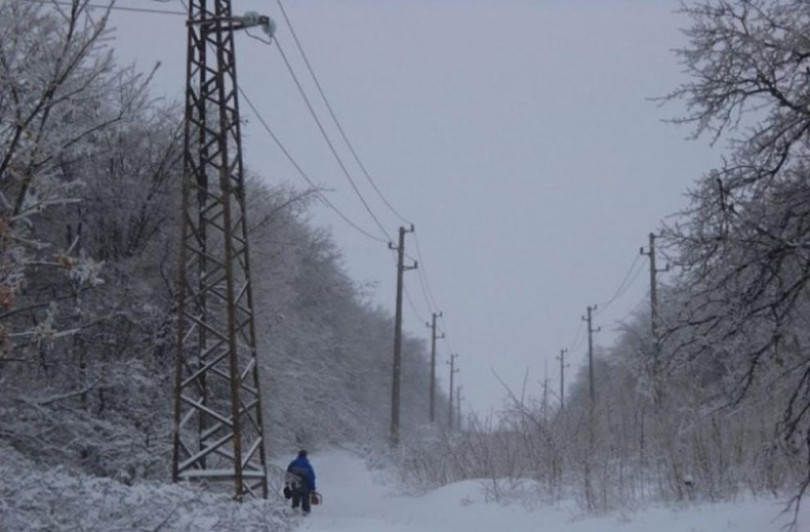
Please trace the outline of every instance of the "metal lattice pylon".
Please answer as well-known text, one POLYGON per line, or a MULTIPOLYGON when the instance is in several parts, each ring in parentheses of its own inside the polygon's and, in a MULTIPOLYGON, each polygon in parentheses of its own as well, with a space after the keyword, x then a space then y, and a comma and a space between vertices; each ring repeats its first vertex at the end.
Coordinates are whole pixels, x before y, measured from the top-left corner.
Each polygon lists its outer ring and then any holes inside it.
POLYGON ((190 0, 189 5, 182 232, 180 267, 178 342, 174 407, 173 480, 234 481, 237 501, 246 494, 266 498, 268 493, 249 259, 234 43, 234 32, 254 23, 231 15, 230 0, 190 0))

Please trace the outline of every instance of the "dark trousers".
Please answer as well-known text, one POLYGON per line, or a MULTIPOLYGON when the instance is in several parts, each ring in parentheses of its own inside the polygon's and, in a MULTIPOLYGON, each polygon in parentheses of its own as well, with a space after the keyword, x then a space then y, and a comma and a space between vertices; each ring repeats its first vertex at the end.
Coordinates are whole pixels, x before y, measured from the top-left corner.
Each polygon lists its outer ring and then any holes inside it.
POLYGON ((306 488, 298 488, 293 492, 292 499, 292 508, 294 509, 298 508, 300 503, 303 512, 308 513, 311 511, 310 500, 310 491, 306 488))

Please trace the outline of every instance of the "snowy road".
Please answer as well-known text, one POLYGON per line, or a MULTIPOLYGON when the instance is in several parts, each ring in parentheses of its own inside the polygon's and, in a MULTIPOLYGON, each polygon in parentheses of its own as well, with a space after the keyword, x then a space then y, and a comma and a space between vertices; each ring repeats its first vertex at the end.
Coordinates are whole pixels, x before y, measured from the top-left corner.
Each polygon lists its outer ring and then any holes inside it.
MULTIPOLYGON (((318 474, 318 489, 324 496, 324 506, 315 507, 311 515, 301 519, 300 531, 321 532, 534 532, 542 531, 557 532, 779 532, 786 519, 778 515, 784 506, 772 500, 716 505, 697 505, 682 509, 655 508, 633 513, 624 512, 597 517, 585 517, 571 505, 560 507, 540 507, 531 511, 518 504, 508 506, 484 502, 480 486, 474 482, 464 482, 448 486, 419 497, 393 496, 391 486, 377 484, 361 459, 341 450, 311 455, 311 460, 318 474)), ((810 525, 810 512, 804 510, 802 522, 810 525)))

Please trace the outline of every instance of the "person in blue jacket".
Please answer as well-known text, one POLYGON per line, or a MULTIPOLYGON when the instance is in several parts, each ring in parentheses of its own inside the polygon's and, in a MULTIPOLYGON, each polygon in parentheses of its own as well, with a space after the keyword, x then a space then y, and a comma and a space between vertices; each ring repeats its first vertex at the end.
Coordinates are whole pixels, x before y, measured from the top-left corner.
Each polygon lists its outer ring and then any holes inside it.
POLYGON ((314 470, 307 457, 307 452, 304 450, 300 450, 296 459, 291 462, 287 469, 287 482, 292 490, 292 508, 297 509, 300 505, 304 514, 308 514, 311 510, 310 499, 311 493, 316 491, 314 470))

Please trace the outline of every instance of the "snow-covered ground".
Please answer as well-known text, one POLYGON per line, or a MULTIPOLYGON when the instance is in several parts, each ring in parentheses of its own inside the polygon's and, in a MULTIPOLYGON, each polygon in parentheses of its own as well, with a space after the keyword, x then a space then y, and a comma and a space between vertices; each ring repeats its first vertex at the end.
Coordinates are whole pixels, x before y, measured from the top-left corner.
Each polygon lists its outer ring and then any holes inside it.
POLYGON ((131 486, 110 478, 98 478, 67 471, 62 467, 50 468, 30 461, 0 440, 0 532, 236 532, 286 532, 294 525, 286 514, 280 500, 254 500, 239 504, 234 503, 230 494, 216 494, 198 484, 190 485, 149 482, 138 482, 131 486))
MULTIPOLYGON (((331 451, 310 456, 318 477, 318 490, 324 495, 324 505, 314 508, 311 515, 299 518, 301 531, 318 532, 519 532, 527 531, 578 532, 779 532, 790 518, 782 513, 784 502, 771 499, 719 504, 694 504, 676 509, 659 507, 631 512, 618 512, 603 516, 586 516, 574 505, 540 506, 530 509, 519 503, 505 504, 486 502, 482 485, 473 481, 457 483, 417 497, 397 495, 391 485, 376 483, 374 475, 367 470, 362 459, 343 451, 331 451)), ((810 511, 804 508, 800 520, 799 531, 810 531, 810 511)))
MULTIPOLYGON (((0 441, 0 532, 134 531, 231 532, 285 532, 293 529, 311 532, 683 532, 780 532, 790 517, 781 514, 785 503, 768 499, 721 504, 698 504, 676 508, 657 507, 633 512, 627 511, 601 516, 587 516, 573 503, 551 506, 536 504, 530 507, 514 499, 507 504, 487 502, 482 485, 473 481, 461 482, 418 496, 400 494, 395 482, 384 482, 385 471, 368 471, 363 459, 346 451, 336 450, 312 454, 311 459, 318 475, 318 490, 324 495, 324 504, 315 508, 311 515, 303 517, 286 507, 278 489, 285 460, 274 463, 274 496, 270 499, 235 504, 228 494, 215 494, 200 485, 182 485, 142 482, 129 486, 115 480, 96 478, 34 464, 0 441)), ((799 532, 810 532, 810 504, 808 500, 800 518, 799 532)))

